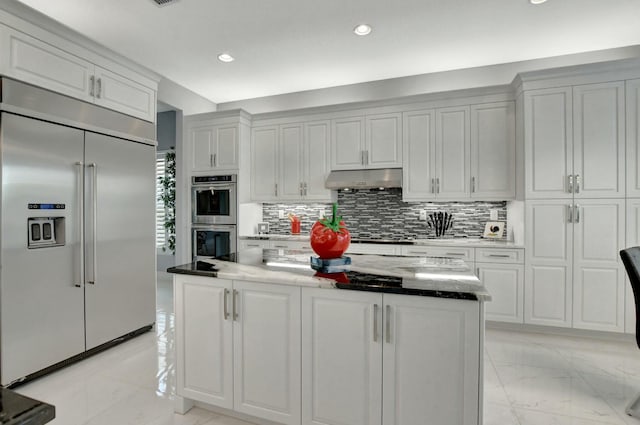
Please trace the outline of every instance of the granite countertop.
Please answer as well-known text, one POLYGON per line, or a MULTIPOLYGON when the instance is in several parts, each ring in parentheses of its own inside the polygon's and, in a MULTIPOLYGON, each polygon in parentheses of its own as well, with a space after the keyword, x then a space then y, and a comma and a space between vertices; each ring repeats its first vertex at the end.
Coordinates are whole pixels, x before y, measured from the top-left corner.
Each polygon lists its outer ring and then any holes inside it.
POLYGON ((12 390, 0 387, 0 425, 39 425, 47 423, 55 418, 55 407, 51 405, 22 395, 12 390))
MULTIPOLYGON (((500 240, 494 240, 478 238, 444 238, 422 239, 405 239, 401 240, 381 239, 369 239, 353 238, 350 242, 356 244, 361 243, 382 244, 403 245, 432 246, 458 246, 488 248, 524 248, 523 244, 518 244, 512 241, 500 240)), ((252 235, 238 236, 242 240, 262 240, 285 241, 309 241, 309 234, 294 235, 278 234, 261 234, 259 235, 252 235)))
POLYGON ((310 253, 296 250, 266 249, 253 248, 241 252, 232 258, 236 262, 219 259, 210 259, 168 268, 169 273, 194 275, 220 278, 323 288, 358 290, 438 297, 486 301, 492 298, 480 281, 472 272, 463 260, 447 258, 364 255, 353 254, 349 255, 352 261, 346 272, 341 273, 321 274, 310 268, 310 253))

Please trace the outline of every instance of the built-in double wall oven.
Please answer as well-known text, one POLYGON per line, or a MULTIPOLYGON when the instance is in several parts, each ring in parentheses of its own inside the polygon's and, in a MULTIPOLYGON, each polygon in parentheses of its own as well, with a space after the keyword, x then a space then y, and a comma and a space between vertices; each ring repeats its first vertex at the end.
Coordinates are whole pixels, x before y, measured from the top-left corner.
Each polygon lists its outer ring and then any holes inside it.
POLYGON ((237 184, 236 175, 217 175, 213 176, 192 176, 192 256, 194 261, 204 258, 225 257, 236 252, 237 236, 237 184))

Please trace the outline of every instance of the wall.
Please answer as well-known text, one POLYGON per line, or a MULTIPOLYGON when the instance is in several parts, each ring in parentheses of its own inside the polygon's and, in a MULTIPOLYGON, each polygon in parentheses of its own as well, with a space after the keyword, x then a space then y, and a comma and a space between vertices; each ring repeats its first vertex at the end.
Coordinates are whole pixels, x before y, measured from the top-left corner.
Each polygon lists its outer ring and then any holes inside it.
MULTIPOLYGON (((454 218, 452 228, 445 237, 479 237, 483 234, 485 223, 490 220, 490 209, 498 209, 498 221, 507 221, 507 202, 403 202, 400 188, 385 191, 371 190, 362 190, 350 193, 338 192, 338 214, 342 216, 353 237, 369 239, 401 239, 412 238, 421 239, 435 237, 435 231, 428 228, 427 221, 419 221, 419 211, 426 210, 429 215, 436 211, 445 211, 453 214, 454 218)), ((288 218, 278 219, 278 210, 283 210, 285 215, 291 212, 301 217, 302 225, 302 233, 308 233, 314 222, 318 219, 320 209, 329 217, 331 213, 331 204, 265 204, 263 206, 264 221, 270 223, 270 233, 279 234, 290 234, 290 224, 288 218)))
POLYGON ((166 78, 162 78, 159 83, 158 87, 157 100, 158 100, 177 109, 182 111, 184 115, 188 115, 200 113, 216 111, 216 104, 205 98, 166 78))
POLYGON ((446 92, 454 90, 505 85, 510 84, 518 73, 553 68, 640 57, 640 46, 629 46, 621 48, 602 50, 576 54, 471 68, 410 76, 293 93, 222 103, 217 104, 217 110, 243 109, 252 114, 316 107, 329 105, 390 99, 421 94, 446 92))

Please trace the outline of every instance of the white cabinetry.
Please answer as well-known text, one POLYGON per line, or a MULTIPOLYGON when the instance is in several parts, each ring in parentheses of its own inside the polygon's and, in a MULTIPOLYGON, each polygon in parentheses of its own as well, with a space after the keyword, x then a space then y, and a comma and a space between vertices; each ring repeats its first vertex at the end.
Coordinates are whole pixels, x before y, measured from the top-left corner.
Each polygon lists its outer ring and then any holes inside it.
POLYGON ((449 198, 465 198, 469 196, 470 137, 469 132, 469 107, 455 107, 431 110, 407 112, 403 115, 404 137, 403 200, 415 199, 449 198))
POLYGON ((401 295, 360 292, 339 292, 328 290, 303 288, 303 425, 375 425, 382 424, 395 425, 424 423, 425 417, 436 424, 477 424, 480 398, 480 315, 479 302, 401 295))
POLYGON ((528 201, 526 208, 526 271, 525 322, 596 330, 619 331, 624 330, 624 274, 617 256, 624 243, 624 200, 598 200, 586 199, 574 204, 571 200, 550 200, 528 201))
POLYGON ((445 300, 438 298, 383 294, 384 311, 382 316, 383 330, 381 334, 383 341, 383 405, 383 425, 421 424, 427 417, 430 424, 479 424, 480 401, 479 388, 482 384, 478 372, 481 368, 480 335, 480 303, 475 301, 445 300))
POLYGON ((282 241, 272 240, 269 244, 269 248, 276 249, 300 250, 303 251, 312 251, 311 245, 309 239, 303 241, 282 241))
POLYGON ((515 106, 514 102, 501 102, 497 103, 476 105, 471 106, 471 197, 483 199, 511 199, 515 197, 515 106))
POLYGON ((348 248, 346 254, 360 254, 383 255, 399 255, 399 246, 392 244, 386 244, 364 243, 351 243, 348 248))
POLYGON ((97 65, 76 55, 11 28, 0 25, 0 69, 4 75, 44 88, 152 122, 156 121, 156 87, 149 87, 135 80, 135 75, 133 71, 126 76, 97 65))
POLYGON ((186 120, 187 135, 191 148, 191 157, 190 164, 191 172, 209 171, 238 170, 239 164, 239 128, 237 124, 217 124, 213 121, 205 122, 190 122, 186 120))
POLYGON ((304 288, 302 298, 303 321, 302 336, 302 376, 303 380, 302 425, 382 425, 382 317, 380 313, 382 308, 382 295, 378 293, 304 288))
MULTIPOLYGON (((640 245, 640 199, 627 199, 626 204, 626 240, 625 247, 631 247, 640 245)), ((636 330, 636 310, 634 296, 628 277, 625 272, 625 332, 635 334, 636 330)))
POLYGON ((329 121, 320 121, 315 122, 286 124, 253 128, 252 137, 252 199, 258 201, 272 201, 276 200, 291 201, 329 201, 331 197, 331 192, 323 187, 329 171, 329 121))
POLYGON ((627 140, 626 147, 626 164, 627 168, 626 193, 628 197, 640 197, 640 79, 627 81, 626 84, 626 135, 627 140))
POLYGON ((518 323, 523 323, 524 317, 524 249, 506 249, 476 248, 476 274, 487 289, 492 298, 491 302, 487 303, 485 310, 487 319, 496 321, 518 323))
POLYGON ((624 182, 624 82, 612 82, 559 88, 525 91, 524 119, 525 133, 525 182, 527 199, 574 198, 619 198, 625 195, 624 182))
POLYGON ((331 156, 331 170, 350 169, 402 167, 401 113, 393 113, 347 118, 332 119, 331 156))
POLYGON ((255 201, 272 201, 277 199, 278 193, 278 142, 279 132, 277 126, 268 126, 264 127, 256 127, 252 128, 251 144, 251 199, 255 201))
POLYGON ((203 402, 272 421, 291 425, 300 423, 301 393, 301 378, 300 288, 295 286, 223 280, 196 276, 176 275, 174 281, 178 378, 177 393, 180 397, 203 402))

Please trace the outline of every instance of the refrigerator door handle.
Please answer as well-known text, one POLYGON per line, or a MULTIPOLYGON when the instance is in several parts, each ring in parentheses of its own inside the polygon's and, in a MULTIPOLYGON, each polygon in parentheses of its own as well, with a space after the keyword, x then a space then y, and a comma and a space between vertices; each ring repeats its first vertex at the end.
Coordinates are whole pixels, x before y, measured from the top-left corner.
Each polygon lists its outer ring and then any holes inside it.
POLYGON ((92 213, 93 225, 92 229, 93 233, 92 238, 92 246, 93 250, 92 255, 93 260, 92 269, 92 279, 86 283, 92 284, 96 284, 97 268, 97 163, 92 163, 88 165, 92 170, 92 191, 91 195, 92 199, 92 213))
POLYGON ((78 199, 79 205, 78 210, 79 214, 78 214, 80 247, 79 275, 77 282, 73 286, 81 288, 84 280, 85 269, 84 258, 84 248, 85 244, 84 235, 84 210, 83 206, 84 204, 83 200, 84 192, 84 165, 82 161, 76 162, 78 174, 78 182, 77 186, 78 190, 78 199))

